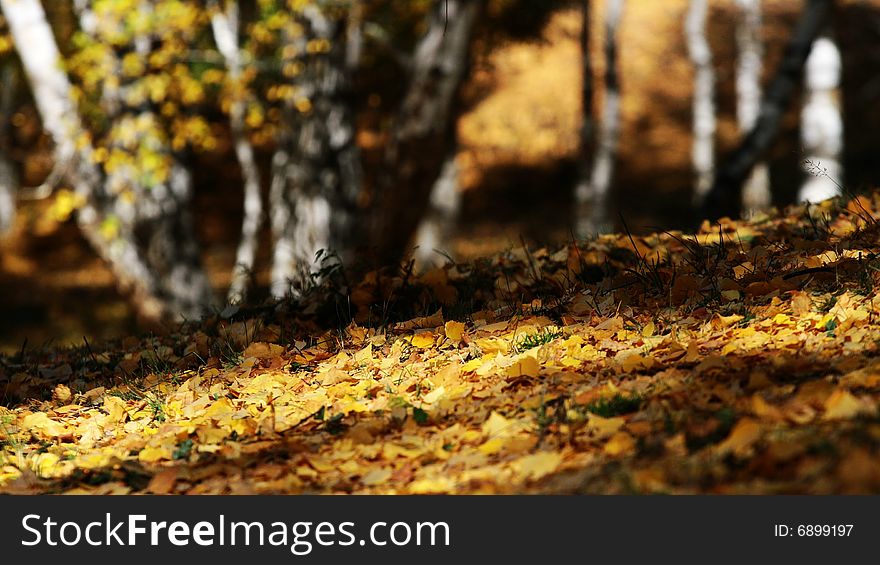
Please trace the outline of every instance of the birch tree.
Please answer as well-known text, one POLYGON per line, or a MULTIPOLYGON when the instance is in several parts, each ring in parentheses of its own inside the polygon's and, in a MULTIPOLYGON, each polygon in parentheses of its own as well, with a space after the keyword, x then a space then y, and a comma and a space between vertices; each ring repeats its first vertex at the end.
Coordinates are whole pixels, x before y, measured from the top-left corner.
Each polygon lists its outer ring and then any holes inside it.
POLYGON ((11 62, 7 62, 3 67, 0 83, 0 122, 0 239, 11 229, 15 217, 16 207, 16 196, 19 186, 19 177, 15 165, 9 155, 11 144, 9 128, 17 84, 17 73, 11 62))
POLYGON ((461 204, 459 188, 459 170, 457 162, 457 144, 452 144, 441 170, 440 174, 431 190, 428 207, 422 218, 416 233, 414 258, 417 270, 425 270, 443 265, 451 255, 451 243, 458 218, 461 204))
POLYGON ((843 123, 840 104, 841 55, 837 45, 829 36, 816 38, 806 63, 804 86, 804 103, 801 113, 801 136, 808 176, 799 190, 798 201, 818 202, 841 194, 843 167, 841 158, 843 147, 843 123))
POLYGON ((591 199, 591 188, 592 156, 594 143, 593 102, 593 77, 591 23, 591 0, 582 0, 581 5, 581 32, 580 36, 582 85, 580 98, 582 104, 578 169, 578 179, 575 188, 575 215, 574 219, 575 233, 578 238, 584 238, 590 236, 594 228, 587 220, 590 218, 591 209, 594 205, 591 199))
POLYGON ((762 100, 758 117, 752 129, 718 171, 715 181, 704 202, 703 215, 710 217, 737 213, 741 201, 743 185, 756 164, 763 158, 776 136, 781 121, 801 80, 802 73, 813 43, 825 25, 834 0, 806 0, 800 18, 792 34, 781 62, 762 100))
MULTIPOLYGON (((761 38, 762 15, 761 10, 761 0, 736 0, 741 13, 736 26, 737 59, 736 74, 736 84, 737 104, 736 108, 737 122, 741 135, 745 136, 754 126, 758 117, 762 95, 761 77, 763 72, 763 46, 761 38)), ((768 166, 765 162, 757 162, 743 187, 742 206, 745 215, 750 215, 759 210, 767 209, 771 203, 768 166)))
MULTIPOLYGON (((144 35, 132 38, 134 48, 123 62, 108 45, 88 52, 81 61, 67 61, 69 69, 84 64, 94 85, 102 87, 100 104, 107 122, 106 143, 96 148, 91 133, 81 119, 68 76, 62 71, 60 54, 44 11, 38 0, 3 0, 0 5, 6 18, 45 129, 55 143, 55 158, 68 182, 75 188, 79 208, 77 219, 84 236, 110 266, 123 290, 129 292, 140 315, 153 320, 162 318, 193 319, 204 313, 211 303, 211 290, 201 265, 188 204, 191 193, 190 173, 174 160, 149 101, 147 85, 133 80, 150 54, 151 40, 144 35)), ((96 13, 88 1, 75 3, 85 35, 95 40, 100 33, 119 33, 111 13, 96 13)), ((137 17, 152 19, 152 5, 142 1, 137 7, 137 17)), ((151 34, 148 26, 140 31, 151 34)))
POLYGON ((603 26, 604 30, 603 49, 605 62, 603 107, 598 126, 595 154, 590 172, 589 182, 581 182, 578 186, 576 193, 578 216, 575 222, 575 235, 580 238, 588 237, 608 230, 612 223, 609 210, 609 193, 612 185, 620 128, 620 86, 618 64, 618 45, 617 36, 625 5, 625 0, 606 0, 603 26))
POLYGON ((688 51, 695 72, 693 100, 692 104, 693 138, 691 156, 695 175, 694 194, 694 201, 697 206, 701 205, 714 180, 714 160, 716 123, 715 94, 715 75, 711 50, 706 34, 708 7, 708 0, 690 0, 685 26, 685 32, 688 51))
POLYGON ((227 296, 227 302, 234 305, 246 299, 248 287, 254 267, 260 229, 262 225, 263 209, 260 174, 255 159, 253 149, 245 128, 246 92, 242 77, 244 57, 238 38, 240 29, 238 4, 236 0, 227 0, 221 5, 219 1, 215 0, 210 3, 212 10, 211 23, 215 43, 225 62, 228 74, 229 94, 229 117, 235 153, 241 169, 243 180, 243 218, 240 241, 237 249, 230 287, 227 296))
POLYGON ((93 3, 87 0, 76 0, 75 7, 79 16, 81 30, 87 38, 85 45, 67 64, 84 80, 85 96, 90 95, 88 83, 94 81, 93 89, 99 92, 99 107, 109 127, 100 137, 100 144, 95 156, 102 164, 103 181, 101 207, 105 226, 112 225, 115 229, 107 230, 114 238, 120 235, 134 242, 157 281, 157 294, 166 305, 166 314, 178 319, 198 319, 213 306, 212 288, 203 269, 190 206, 193 191, 191 173, 182 162, 172 140, 183 147, 186 141, 178 135, 169 135, 169 129, 187 130, 194 123, 205 123, 201 118, 175 120, 169 125, 159 108, 174 100, 173 93, 177 87, 185 91, 177 103, 190 98, 197 103, 202 96, 201 90, 177 63, 197 32, 194 23, 198 15, 197 7, 150 0, 133 2, 134 9, 123 3, 93 3), (97 80, 89 66, 94 58, 111 73, 97 80))
POLYGON ((83 144, 78 150, 76 142, 87 138, 71 95, 71 86, 60 66, 61 57, 44 11, 39 0, 0 0, 0 4, 21 61, 45 130, 55 142, 54 152, 56 161, 69 164, 66 174, 82 203, 76 219, 85 237, 102 258, 107 261, 124 291, 131 292, 141 314, 149 318, 158 318, 164 313, 164 305, 157 295, 157 282, 130 239, 122 237, 111 240, 100 231, 101 215, 95 203, 98 195, 94 192, 101 182, 99 172, 93 162, 91 145, 83 144))
POLYGON ((313 4, 305 7, 299 15, 303 33, 286 35, 285 42, 291 55, 289 62, 302 68, 293 79, 294 91, 286 106, 288 128, 277 141, 279 147, 273 159, 273 176, 270 188, 271 222, 274 241, 270 291, 274 297, 299 296, 313 284, 322 270, 331 267, 327 262, 337 256, 344 262, 351 257, 357 227, 355 217, 362 184, 361 163, 355 140, 354 116, 348 100, 349 81, 344 36, 345 20, 313 4))
POLYGON ((429 201, 432 189, 436 186, 454 145, 450 123, 455 118, 454 105, 459 88, 466 74, 473 30, 484 4, 483 0, 435 0, 431 3, 426 33, 415 47, 407 89, 394 123, 385 155, 385 174, 376 211, 382 217, 376 229, 376 246, 383 262, 395 262, 402 257, 429 201))

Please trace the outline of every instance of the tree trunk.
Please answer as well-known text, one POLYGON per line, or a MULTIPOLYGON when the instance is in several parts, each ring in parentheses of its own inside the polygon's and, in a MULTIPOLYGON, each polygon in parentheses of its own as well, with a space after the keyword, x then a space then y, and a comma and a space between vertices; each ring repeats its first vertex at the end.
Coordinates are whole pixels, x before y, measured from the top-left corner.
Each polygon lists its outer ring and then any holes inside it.
POLYGON ((291 103, 288 107, 289 130, 279 142, 280 150, 276 152, 270 193, 274 242, 271 288, 273 297, 298 296, 319 280, 320 273, 339 260, 343 265, 352 258, 357 236, 356 212, 361 194, 362 178, 359 152, 355 142, 354 118, 349 99, 349 83, 344 22, 334 19, 315 6, 308 6, 302 12, 304 31, 300 37, 289 38, 304 69, 294 80, 300 100, 299 109, 291 103), (307 43, 315 40, 326 40, 330 46, 327 52, 308 53, 307 43))
MULTIPOLYGON (((119 231, 122 237, 133 240, 140 248, 148 269, 156 275, 158 297, 165 302, 168 314, 175 320, 191 320, 201 318, 213 305, 212 289, 201 264, 200 252, 189 207, 192 199, 191 176, 173 151, 155 106, 151 101, 134 102, 130 92, 138 87, 140 77, 127 78, 119 71, 120 85, 102 89, 102 108, 107 119, 113 124, 107 142, 112 149, 129 157, 126 163, 106 172, 106 185, 102 200, 103 214, 119 220, 119 231), (168 165, 167 179, 156 176, 143 166, 142 154, 154 156, 168 165), (122 198, 125 193, 133 194, 135 198, 122 198)), ((100 25, 104 12, 94 10, 90 2, 82 0, 77 4, 82 29, 96 42, 107 42, 101 30, 113 27, 100 25)), ((148 29, 132 39, 133 52, 146 64, 156 42, 160 42, 161 30, 148 29)), ((144 21, 148 21, 153 7, 151 0, 141 0, 136 6, 144 21)), ((118 49, 108 55, 112 68, 121 69, 118 49)))
POLYGON ((12 227, 16 211, 16 196, 19 186, 19 178, 17 168, 9 156, 11 145, 9 133, 9 127, 17 86, 17 73, 12 63, 7 62, 3 67, 0 97, 0 238, 7 234, 12 227))
POLYGON ((431 190, 428 208, 416 232, 414 257, 416 270, 422 271, 441 266, 452 256, 451 244, 460 211, 459 172, 456 160, 458 146, 454 143, 448 152, 440 174, 431 190))
POLYGON ((625 6, 625 0, 607 0, 605 9, 603 49, 605 60, 604 89, 604 103, 598 127, 598 138, 589 183, 579 187, 578 199, 578 209, 583 211, 576 221, 575 232, 578 237, 582 238, 608 231, 613 223, 610 217, 609 194, 612 185, 620 130, 620 86, 618 64, 618 47, 617 34, 625 6))
POLYGON ((823 27, 834 0, 807 0, 800 19, 786 49, 781 64, 767 90, 755 125, 719 171, 704 204, 703 211, 705 216, 716 218, 722 215, 737 215, 741 197, 742 187, 757 162, 761 160, 775 138, 780 123, 791 101, 813 43, 823 27))
POLYGON ((714 160, 716 123, 714 98, 715 90, 715 75, 711 50, 706 35, 708 8, 708 0, 690 0, 685 26, 685 31, 689 55, 695 72, 692 116, 693 122, 692 165, 695 173, 694 202, 696 206, 700 206, 706 194, 710 190, 714 177, 714 160))
POLYGON ((581 61, 582 87, 581 91, 582 113, 582 121, 580 131, 580 140, 578 170, 578 179, 575 189, 575 201, 574 216, 575 236, 580 239, 591 236, 593 229, 589 219, 594 204, 591 200, 592 191, 590 180, 592 168, 592 154, 594 146, 593 99, 593 81, 591 23, 591 0, 582 0, 581 5, 581 61))
MULTIPOLYGON (((178 166, 173 166, 169 182, 151 188, 149 197, 137 200, 135 206, 113 194, 111 182, 121 179, 112 175, 105 179, 93 158, 93 149, 71 96, 69 81, 59 65, 61 58, 44 11, 38 0, 0 0, 45 129, 55 143, 56 162, 71 164, 64 167, 67 177, 84 202, 77 215, 78 223, 86 239, 109 265, 123 291, 131 293, 132 301, 139 315, 146 320, 156 321, 163 318, 191 319, 203 314, 210 300, 210 287, 202 270, 187 205, 191 192, 188 172, 178 166), (112 218, 120 224, 117 233, 109 233, 101 227, 112 218)), ((77 5, 87 17, 95 17, 86 2, 77 5)), ((94 23, 87 21, 84 30, 94 23)), ((128 182, 134 177, 129 170, 128 182)))
POLYGON ((806 63, 804 104, 801 115, 801 135, 805 156, 805 164, 809 175, 801 187, 798 196, 799 201, 817 202, 840 195, 842 187, 843 166, 841 158, 843 147, 843 123, 841 112, 840 80, 841 76, 841 55, 834 41, 828 37, 820 37, 814 43, 806 63))
POLYGON ((419 41, 414 53, 411 79, 392 130, 385 157, 385 173, 376 210, 383 218, 378 222, 376 242, 380 261, 390 265, 403 257, 415 230, 427 207, 431 192, 447 160, 452 142, 450 123, 456 115, 453 108, 460 85, 466 73, 473 30, 484 4, 483 0, 437 0, 432 3, 426 35, 419 41))
MULTIPOLYGON (((761 11, 761 0, 736 0, 741 13, 736 28, 737 60, 736 77, 737 109, 737 121, 741 135, 745 136, 753 127, 758 118, 762 94, 761 80, 763 69, 763 47, 761 39, 762 16, 761 11)), ((760 210, 768 209, 771 204, 771 199, 768 168, 765 162, 757 162, 743 187, 742 206, 744 214, 749 216, 760 210)))
POLYGON ((215 11, 212 17, 212 29, 216 44, 225 61, 232 87, 233 99, 230 106, 230 123, 235 151, 243 175, 243 217, 241 238, 237 249, 231 284, 227 296, 227 302, 231 304, 242 303, 246 298, 254 267, 260 229, 262 224, 263 212, 259 173, 252 146, 245 131, 244 118, 246 106, 243 93, 242 76, 242 61, 238 38, 239 30, 239 17, 237 1, 227 0, 224 7, 219 6, 217 2, 212 2, 215 11))

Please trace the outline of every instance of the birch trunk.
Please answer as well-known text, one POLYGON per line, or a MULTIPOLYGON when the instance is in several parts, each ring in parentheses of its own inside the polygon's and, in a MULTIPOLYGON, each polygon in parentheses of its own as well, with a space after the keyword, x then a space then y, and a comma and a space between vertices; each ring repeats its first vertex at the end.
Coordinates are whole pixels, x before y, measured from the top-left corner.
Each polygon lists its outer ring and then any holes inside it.
POLYGON ((581 91, 582 113, 582 121, 580 131, 580 141, 578 171, 579 178, 575 187, 575 199, 574 218, 575 234, 578 239, 591 236, 592 227, 588 221, 592 207, 590 178, 592 167, 592 152, 594 144, 593 103, 593 81, 591 23, 591 0, 583 0, 581 4, 581 61, 582 87, 581 91))
POLYGON ((345 24, 327 15, 314 5, 303 9, 304 34, 297 38, 291 38, 305 70, 295 78, 298 94, 308 101, 308 109, 304 111, 288 107, 290 130, 279 142, 281 148, 274 157, 272 186, 270 193, 274 242, 271 282, 271 292, 274 297, 298 296, 320 280, 320 274, 339 260, 344 264, 352 258, 357 236, 356 214, 362 184, 359 152, 355 143, 354 117, 349 102, 348 54, 344 42, 345 24), (326 40, 332 46, 327 53, 308 54, 306 46, 310 40, 326 40))
POLYGON ((814 43, 806 64, 804 91, 804 104, 801 114, 801 134, 808 176, 799 190, 798 201, 818 202, 841 194, 843 170, 841 155, 843 148, 843 122, 841 112, 840 82, 841 78, 841 55, 835 42, 830 37, 820 37, 814 43))
POLYGON ((230 106, 230 124, 235 152, 243 175, 243 218, 240 242, 237 249, 231 284, 227 296, 227 303, 236 304, 245 301, 255 262, 259 232, 262 224, 263 212, 259 172, 255 161, 253 149, 245 131, 244 120, 246 106, 243 93, 242 76, 242 54, 238 42, 239 26, 238 6, 236 0, 227 0, 223 9, 216 2, 212 2, 215 11, 212 17, 212 29, 216 45, 224 59, 228 72, 234 98, 230 106))
POLYGON ((695 174, 694 195, 694 204, 699 207, 711 187, 714 177, 714 160, 716 123, 714 98, 715 90, 715 75, 711 50, 706 35, 708 8, 708 0, 690 0, 685 26, 685 31, 689 55, 695 72, 694 90, 692 107, 693 121, 692 165, 695 174))
MULTIPOLYGON (((762 95, 761 78, 763 71, 763 47, 761 39, 762 16, 761 11, 761 0, 736 0, 740 10, 740 16, 736 29, 737 58, 736 79, 737 106, 736 108, 738 125, 741 135, 745 136, 753 127, 758 117, 762 95)), ((768 166, 763 162, 757 162, 743 187, 742 207, 745 215, 749 216, 760 210, 769 208, 771 201, 768 166)))
POLYGON ((459 172, 456 160, 457 144, 448 153, 440 174, 431 190, 428 208, 416 232, 414 257, 416 270, 423 271, 442 266, 452 255, 452 239, 458 219, 460 209, 459 172))
POLYGON ((431 192, 446 163, 452 141, 450 123, 455 118, 454 105, 459 88, 466 73, 473 30, 484 4, 483 0, 439 0, 432 3, 426 35, 417 44, 413 57, 412 74, 391 134, 385 157, 386 172, 377 210, 383 217, 378 227, 377 244, 381 262, 391 264, 402 258, 428 204, 431 192))
POLYGON ((7 234, 12 227, 16 211, 16 196, 19 186, 19 176, 15 165, 9 155, 11 144, 9 134, 9 125, 14 104, 14 95, 17 88, 17 72, 10 62, 3 67, 0 97, 0 238, 7 234))
MULTIPOLYGON (((192 197, 192 182, 190 173, 172 150, 154 103, 147 100, 138 103, 130 94, 141 78, 123 78, 102 90, 102 109, 112 126, 108 141, 111 147, 131 156, 130 162, 107 173, 102 205, 104 213, 119 219, 121 236, 138 243, 148 269, 156 275, 158 297, 167 304, 167 312, 176 320, 191 320, 201 318, 213 305, 212 288, 203 269, 192 216, 189 208, 192 197), (145 181, 138 154, 143 150, 158 156, 169 164, 168 179, 145 181), (120 198, 126 191, 135 194, 133 199, 120 198)), ((88 0, 79 0, 77 7, 82 29, 96 41, 104 41, 99 32, 102 12, 96 11, 88 0)), ((148 29, 132 39, 133 52, 146 64, 154 45, 161 41, 161 30, 148 29)), ((153 8, 152 0, 141 0, 136 6, 144 21, 148 21, 153 8)), ((117 53, 108 54, 111 68, 121 69, 117 53)))
POLYGON ((38 0, 0 0, 0 4, 21 61, 45 130, 55 142, 55 157, 57 162, 72 164, 65 168, 68 179, 86 203, 78 212, 77 221, 86 239, 110 267, 123 291, 131 292, 133 301, 140 315, 146 319, 157 320, 167 313, 165 302, 158 297, 156 278, 145 263, 133 240, 122 237, 113 239, 106 238, 99 229, 103 216, 97 204, 102 178, 92 160, 90 144, 82 142, 87 136, 71 96, 69 82, 60 65, 61 57, 44 11, 38 0))
POLYGON ((763 157, 775 138, 779 125, 799 83, 804 66, 814 41, 827 22, 827 16, 835 0, 807 0, 779 67, 762 101, 758 118, 749 133, 719 171, 704 204, 703 215, 710 217, 737 214, 741 200, 742 186, 755 166, 763 157))
MULTIPOLYGON (((201 266, 191 218, 187 206, 192 192, 189 173, 176 163, 172 166, 169 181, 146 190, 135 181, 137 173, 124 167, 118 172, 105 177, 92 158, 93 149, 71 96, 69 81, 61 69, 61 58, 44 11, 38 0, 1 0, 0 4, 6 17, 45 128, 55 142, 56 162, 71 164, 63 167, 65 174, 85 203, 78 211, 77 221, 86 239, 110 266, 122 290, 131 292, 134 305, 141 317, 155 321, 163 318, 192 319, 202 315, 210 303, 210 287, 201 266), (134 203, 117 197, 116 183, 127 184, 139 194, 134 203), (100 230, 101 223, 112 217, 120 224, 117 234, 110 236, 100 230)), ((124 120, 134 120, 134 115, 123 112, 120 92, 109 90, 101 93, 113 111, 107 115, 115 128, 133 127, 124 120)), ((75 4, 86 32, 91 34, 96 28, 96 17, 89 3, 81 1, 75 4)), ((145 57, 149 42, 141 42, 136 48, 145 57)), ((150 9, 143 2, 138 9, 150 9)))
POLYGON ((612 185, 620 130, 620 86, 618 66, 618 45, 617 36, 625 5, 625 0, 607 0, 605 9, 603 49, 605 61, 604 87, 604 102, 598 128, 598 136, 593 164, 588 185, 583 185, 578 196, 578 208, 584 212, 576 221, 575 232, 578 237, 583 238, 607 231, 612 227, 609 206, 609 192, 612 185))

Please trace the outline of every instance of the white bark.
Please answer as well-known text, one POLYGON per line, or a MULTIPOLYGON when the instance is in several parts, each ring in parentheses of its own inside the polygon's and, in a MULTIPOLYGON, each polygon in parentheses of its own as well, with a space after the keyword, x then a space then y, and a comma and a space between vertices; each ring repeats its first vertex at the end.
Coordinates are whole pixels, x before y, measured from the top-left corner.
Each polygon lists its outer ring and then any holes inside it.
POLYGON ((431 193, 441 175, 454 139, 455 104, 458 91, 467 72, 473 30, 485 3, 481 0, 434 0, 428 15, 428 29, 416 46, 412 59, 411 74, 406 91, 394 124, 385 155, 385 175, 377 211, 384 220, 377 224, 377 247, 383 262, 389 264, 399 261, 408 251, 407 246, 418 227, 420 218, 429 204, 431 193))
POLYGON ((263 212, 259 172, 255 160, 252 146, 247 137, 244 125, 245 101, 241 96, 242 56, 238 41, 239 25, 238 7, 236 0, 227 0, 223 9, 214 1, 215 12, 212 17, 212 29, 216 44, 225 61, 236 99, 232 101, 230 108, 230 123, 236 155, 242 171, 244 196, 243 207, 244 211, 241 236, 233 269, 231 285, 226 299, 231 305, 245 301, 255 262, 259 231, 262 224, 263 212))
POLYGON ((575 233, 578 238, 585 238, 609 230, 612 225, 609 208, 608 198, 613 179, 620 128, 620 91, 618 61, 618 45, 617 34, 625 6, 625 0, 606 0, 603 49, 605 58, 604 103, 598 125, 598 135, 595 154, 589 183, 581 183, 576 192, 578 215, 575 222, 575 233))
POLYGON ((15 217, 16 205, 15 197, 18 183, 18 178, 11 162, 4 156, 0 156, 0 238, 6 235, 11 228, 15 217))
POLYGON ((13 108, 15 91, 17 86, 17 79, 16 72, 11 63, 7 63, 3 69, 0 99, 0 238, 7 234, 11 228, 15 217, 16 207, 16 197, 19 187, 19 178, 14 164, 9 156, 10 143, 9 134, 9 125, 13 108))
POLYGON ((742 186, 757 163, 761 161, 775 138, 784 114, 791 102, 813 43, 827 23, 827 16, 834 4, 834 0, 805 0, 800 18, 791 36, 780 64, 762 99, 759 113, 754 125, 736 149, 716 171, 716 178, 700 212, 707 217, 716 217, 735 214, 742 203, 742 186))
POLYGON ((39 0, 0 0, 0 7, 6 20, 21 60, 46 132, 52 137, 56 145, 55 152, 57 158, 66 161, 73 159, 76 152, 75 139, 84 132, 70 94, 70 83, 60 67, 61 58, 50 26, 39 0))
MULTIPOLYGON (((269 193, 270 221, 273 237, 273 246, 272 263, 270 277, 270 293, 273 298, 280 299, 289 294, 295 277, 294 260, 294 248, 295 242, 291 231, 287 229, 292 219, 292 212, 285 196, 287 185, 287 166, 290 158, 287 152, 282 148, 274 152, 272 164, 272 175, 269 193)), ((279 141, 279 145, 286 145, 279 141)))
POLYGON ((414 258, 416 268, 421 271, 441 266, 452 256, 451 244, 460 209, 460 200, 458 168, 455 151, 451 151, 447 157, 440 175, 432 189, 428 209, 416 233, 414 258))
POLYGON ((573 210, 573 220, 576 227, 576 236, 580 238, 587 237, 593 234, 582 232, 591 230, 592 226, 586 221, 589 217, 593 204, 590 200, 592 193, 590 182, 592 167, 592 151, 594 143, 593 104, 593 81, 591 19, 591 0, 581 0, 581 72, 582 78, 581 101, 582 102, 578 172, 578 179, 574 189, 575 203, 573 210))
POLYGON ((834 41, 828 37, 819 37, 814 43, 806 63, 805 74, 804 104, 801 115, 801 133, 808 176, 799 190, 798 201, 818 202, 839 195, 841 191, 843 172, 841 156, 843 148, 843 123, 840 103, 841 57, 840 52, 834 41))
MULTIPOLYGON (((120 199, 114 199, 103 190, 105 181, 92 158, 93 149, 72 98, 68 79, 60 65, 61 59, 52 31, 39 0, 0 0, 0 6, 6 19, 41 117, 44 129, 54 140, 56 163, 70 163, 64 167, 65 175, 86 203, 78 210, 77 221, 86 239, 111 268, 122 290, 132 292, 132 301, 142 317, 154 320, 167 316, 175 318, 192 317, 201 312, 210 291, 203 273, 198 269, 167 260, 178 258, 182 252, 192 258, 198 256, 196 243, 192 237, 190 220, 185 210, 176 209, 175 213, 151 218, 153 223, 146 225, 150 240, 146 254, 139 248, 132 229, 122 229, 120 234, 110 239, 101 234, 100 225, 109 211, 118 212, 120 199), (160 281, 156 276, 156 261, 168 268, 160 281)), ((175 205, 185 200, 190 191, 189 176, 185 171, 177 170, 165 191, 176 198, 175 205)), ((91 14, 87 2, 77 4, 81 16, 91 14)))
MULTIPOLYGON (((741 13, 736 30, 737 58, 736 76, 737 114, 738 126, 741 134, 745 135, 753 128, 759 115, 762 95, 761 77, 763 70, 763 46, 761 38, 762 15, 761 10, 761 0, 736 0, 741 13)), ((760 210, 767 209, 771 203, 768 166, 763 162, 758 162, 743 187, 742 206, 745 215, 748 216, 760 210)))
POLYGON ((278 141, 279 150, 275 154, 270 192, 271 220, 274 244, 270 289, 273 297, 298 296, 320 280, 330 263, 353 259, 353 248, 357 246, 355 217, 362 184, 359 153, 355 141, 354 121, 348 97, 349 81, 345 45, 337 39, 343 22, 332 13, 325 13, 318 5, 311 5, 302 10, 303 34, 285 39, 296 51, 296 58, 303 70, 292 80, 298 95, 310 102, 308 112, 296 111, 291 100, 286 108, 289 127, 278 141), (328 40, 332 47, 328 52, 312 53, 307 47, 310 40, 328 40))
POLYGON ((692 164, 695 174, 694 201, 697 206, 701 205, 703 199, 710 189, 714 180, 714 139, 716 127, 714 93, 715 95, 715 75, 711 50, 706 35, 706 27, 708 11, 708 0, 690 0, 685 26, 685 31, 689 55, 695 72, 693 101, 692 105, 693 121, 692 164))

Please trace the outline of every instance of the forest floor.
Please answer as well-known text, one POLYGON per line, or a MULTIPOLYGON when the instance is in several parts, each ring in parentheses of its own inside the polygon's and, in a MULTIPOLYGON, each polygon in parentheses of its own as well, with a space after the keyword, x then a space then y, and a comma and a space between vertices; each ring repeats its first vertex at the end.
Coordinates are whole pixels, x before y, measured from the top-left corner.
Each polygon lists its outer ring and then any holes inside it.
POLYGON ((613 234, 556 249, 517 248, 467 264, 451 265, 416 276, 405 271, 375 272, 353 285, 332 276, 299 303, 271 304, 224 313, 170 333, 62 348, 23 351, 0 360, 0 492, 21 493, 861 493, 880 492, 880 193, 755 218, 749 222, 720 221, 691 236, 673 232, 644 236, 613 234))

